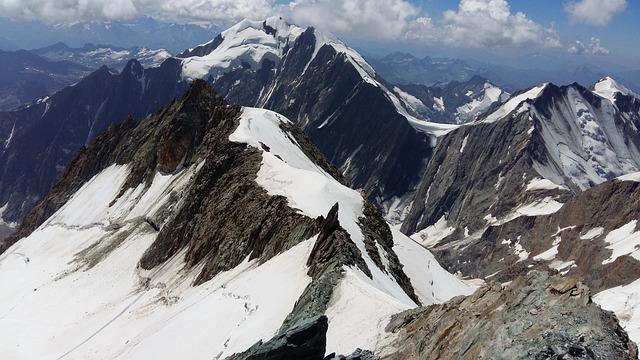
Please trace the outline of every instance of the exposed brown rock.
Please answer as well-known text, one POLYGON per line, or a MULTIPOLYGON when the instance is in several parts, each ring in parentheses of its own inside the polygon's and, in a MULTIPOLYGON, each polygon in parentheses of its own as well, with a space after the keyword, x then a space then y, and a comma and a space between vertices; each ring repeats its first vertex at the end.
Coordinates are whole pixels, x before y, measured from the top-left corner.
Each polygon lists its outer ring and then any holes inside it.
POLYGON ((492 275, 491 280, 508 281, 534 267, 543 267, 550 265, 551 261, 533 260, 535 256, 551 248, 558 241, 558 253, 553 260, 559 263, 573 261, 575 265, 562 270, 582 278, 596 292, 616 286, 629 284, 640 277, 640 261, 628 256, 621 256, 611 263, 602 264, 612 253, 604 239, 608 233, 634 220, 640 221, 640 182, 612 180, 596 186, 574 196, 557 212, 549 215, 533 217, 522 216, 499 226, 492 226, 486 229, 479 240, 459 248, 452 246, 436 247, 432 249, 443 265, 451 272, 461 271, 465 275, 473 277, 486 277, 492 275), (521 260, 514 252, 515 243, 519 243, 528 253, 527 260, 521 260), (602 234, 591 239, 580 238, 590 230, 599 227, 603 229, 602 234))
POLYGON ((410 310, 393 317, 386 330, 397 334, 396 340, 380 353, 382 359, 583 359, 637 359, 637 347, 628 337, 612 313, 606 312, 590 301, 587 289, 576 279, 563 279, 544 272, 534 271, 515 280, 505 288, 496 283, 484 286, 471 296, 455 298, 446 303, 410 310))

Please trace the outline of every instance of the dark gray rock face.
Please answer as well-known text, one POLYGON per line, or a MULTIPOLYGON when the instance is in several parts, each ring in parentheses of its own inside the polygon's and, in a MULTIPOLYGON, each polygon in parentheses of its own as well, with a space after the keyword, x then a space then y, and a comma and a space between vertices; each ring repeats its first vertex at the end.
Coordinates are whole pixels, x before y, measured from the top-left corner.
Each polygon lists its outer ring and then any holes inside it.
POLYGON ((509 281, 519 274, 527 272, 533 266, 539 267, 552 266, 568 276, 580 276, 590 288, 597 292, 614 287, 631 283, 640 277, 640 261, 628 255, 623 255, 605 263, 613 254, 604 239, 610 232, 634 221, 640 222, 640 182, 612 180, 596 186, 574 196, 557 212, 549 215, 518 218, 501 225, 491 226, 483 233, 478 241, 470 244, 462 249, 448 248, 436 252, 440 260, 452 271, 459 271, 466 275, 485 278, 491 275, 491 280, 502 281, 509 281), (539 255, 555 247, 558 252, 550 259, 534 259, 539 255), (516 242, 528 254, 526 258, 521 258, 514 250, 516 242))
MULTIPOLYGON (((500 104, 508 98, 509 94, 493 84, 488 80, 479 76, 474 76, 466 81, 452 81, 448 83, 429 86, 412 83, 398 85, 397 88, 419 100, 421 104, 407 106, 420 118, 426 118, 433 122, 459 124, 471 122, 487 110, 500 104)), ((398 92, 395 86, 394 91, 398 92)))
POLYGON ((68 61, 52 61, 25 50, 11 51, 0 51, 0 87, 0 111, 14 110, 22 105, 30 103, 50 95, 64 87, 72 84, 90 73, 91 69, 82 65, 68 61))
POLYGON ((378 205, 396 196, 402 196, 414 189, 423 171, 432 149, 430 136, 416 131, 397 110, 393 103, 382 89, 363 80, 351 61, 329 45, 322 46, 311 62, 316 42, 315 29, 309 28, 286 49, 280 63, 264 61, 258 70, 238 69, 225 74, 214 81, 212 86, 229 101, 243 105, 263 107, 279 112, 297 123, 330 161, 342 171, 351 187, 364 189, 371 200, 378 205))
MULTIPOLYGON (((371 277, 371 271, 367 266, 360 251, 350 237, 347 231, 343 229, 338 220, 338 203, 332 208, 324 219, 318 219, 320 223, 318 237, 307 261, 308 270, 307 274, 312 277, 312 281, 303 292, 293 309, 284 322, 281 329, 285 330, 307 319, 325 314, 335 287, 342 278, 343 270, 345 266, 357 267, 365 274, 371 277)), ((359 220, 359 225, 365 237, 365 245, 367 253, 374 261, 379 268, 384 269, 381 259, 381 254, 377 251, 376 242, 385 250, 390 274, 416 304, 420 302, 407 275, 403 272, 403 267, 393 249, 393 239, 388 225, 374 206, 370 203, 365 203, 363 216, 359 220)))
POLYGON ((319 316, 321 317, 309 320, 277 336, 266 342, 260 342, 254 345, 245 352, 228 357, 227 360, 287 360, 292 359, 323 360, 326 346, 326 332, 328 328, 328 321, 326 316, 319 316))
POLYGON ((176 96, 181 95, 188 86, 178 78, 179 62, 174 59, 157 68, 145 69, 136 61, 131 60, 121 73, 115 73, 104 66, 75 85, 63 89, 45 101, 11 112, 0 112, 0 140, 5 145, 0 151, 0 203, 8 205, 3 215, 5 221, 20 222, 25 214, 42 198, 61 177, 65 168, 81 149, 89 144, 111 124, 120 122, 129 117, 140 119, 158 110, 176 96))
POLYGON ((550 84, 546 86, 537 98, 528 101, 529 109, 515 111, 498 121, 464 126, 440 138, 415 197, 412 207, 402 227, 403 232, 413 234, 445 217, 449 226, 459 231, 451 237, 460 239, 466 227, 470 234, 483 229, 488 225, 488 216, 498 219, 505 219, 518 207, 549 197, 564 203, 571 195, 596 184, 623 174, 640 166, 640 159, 636 158, 640 144, 640 114, 606 107, 604 100, 577 84, 561 87, 550 84), (565 186, 528 189, 528 185, 535 179, 546 179, 565 186), (599 128, 593 133, 584 129, 595 124, 599 128), (566 158, 589 159, 584 161, 567 162, 566 158), (613 154, 605 159, 601 153, 613 154))
POLYGON ((380 360, 380 358, 370 351, 361 349, 356 349, 354 352, 348 355, 339 355, 331 354, 326 357, 325 356, 325 360, 380 360))
POLYGON ((178 58, 186 58, 196 56, 204 56, 210 53, 222 43, 223 39, 221 35, 218 35, 215 39, 203 45, 198 46, 194 48, 185 50, 176 56, 178 58))
POLYGON ((534 271, 515 280, 504 288, 496 283, 484 286, 471 296, 455 298, 444 304, 410 310, 395 316, 386 329, 398 335, 397 339, 380 354, 382 359, 583 359, 637 359, 637 346, 630 340, 612 313, 604 311, 591 302, 588 288, 576 279, 551 276, 547 272, 534 271))

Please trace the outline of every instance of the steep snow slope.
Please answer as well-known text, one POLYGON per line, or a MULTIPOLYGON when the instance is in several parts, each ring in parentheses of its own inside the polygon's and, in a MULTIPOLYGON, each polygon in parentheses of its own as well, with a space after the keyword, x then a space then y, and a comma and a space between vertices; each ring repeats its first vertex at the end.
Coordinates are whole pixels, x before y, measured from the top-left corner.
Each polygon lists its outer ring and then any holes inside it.
MULTIPOLYGON (((471 292, 474 288, 442 270, 429 253, 401 234, 394 232, 392 250, 376 238, 373 242, 364 233, 364 201, 359 193, 346 187, 330 176, 328 170, 309 157, 306 145, 285 129, 292 124, 281 115, 266 110, 242 108, 235 130, 226 136, 233 144, 210 143, 213 133, 205 135, 203 144, 219 148, 216 152, 200 155, 206 145, 198 145, 169 172, 152 171, 146 182, 130 183, 139 173, 148 145, 136 150, 138 140, 148 144, 152 137, 167 139, 163 133, 165 127, 179 121, 183 129, 231 108, 221 105, 204 118, 195 112, 198 95, 191 93, 156 116, 149 118, 130 130, 113 130, 95 144, 121 143, 128 150, 118 152, 120 159, 132 150, 137 161, 107 166, 87 181, 48 219, 0 256, 0 332, 2 353, 12 359, 136 359, 159 358, 221 359, 277 334, 303 294, 316 279, 309 274, 310 255, 317 244, 318 235, 296 239, 296 244, 269 258, 249 256, 229 269, 217 273, 200 284, 207 261, 190 262, 194 255, 190 247, 179 250, 156 266, 142 266, 140 262, 163 246, 158 237, 188 208, 210 188, 198 183, 223 148, 259 155, 262 160, 254 180, 276 202, 279 194, 301 216, 314 218, 328 213, 333 204, 339 203, 339 220, 366 265, 345 266, 325 311, 329 319, 327 350, 349 353, 357 346, 376 349, 390 314, 417 306, 404 286, 399 284, 394 251, 403 264, 421 302, 428 304, 471 292)), ((187 218, 187 226, 208 221, 199 214, 187 218)), ((57 187, 44 204, 50 204, 61 188, 57 187)), ((210 133, 226 125, 204 126, 210 133)), ((170 159, 161 150, 158 161, 170 159)), ((79 169, 75 168, 66 175, 71 177, 79 169)), ((245 211, 244 218, 257 216, 245 211)), ((241 198, 241 192, 227 196, 241 198)), ((156 145, 162 150, 165 139, 156 145)), ((229 254, 239 249, 225 248, 229 254)), ((283 216, 281 208, 274 216, 283 216)))
POLYGON ((217 92, 230 101, 246 106, 266 108, 284 115, 299 125, 331 162, 341 170, 351 187, 364 190, 368 198, 391 212, 394 203, 405 204, 409 194, 413 192, 438 136, 455 129, 455 125, 439 124, 429 121, 411 109, 373 69, 360 54, 335 37, 312 28, 305 29, 285 23, 281 18, 270 18, 263 21, 243 20, 208 43, 186 51, 178 56, 182 64, 182 76, 188 79, 201 78, 210 80, 217 92))
POLYGON ((481 117, 480 121, 485 122, 494 122, 499 120, 507 116, 519 106, 522 102, 533 99, 537 98, 542 92, 545 88, 547 84, 542 84, 519 94, 514 95, 496 110, 482 117, 481 117))

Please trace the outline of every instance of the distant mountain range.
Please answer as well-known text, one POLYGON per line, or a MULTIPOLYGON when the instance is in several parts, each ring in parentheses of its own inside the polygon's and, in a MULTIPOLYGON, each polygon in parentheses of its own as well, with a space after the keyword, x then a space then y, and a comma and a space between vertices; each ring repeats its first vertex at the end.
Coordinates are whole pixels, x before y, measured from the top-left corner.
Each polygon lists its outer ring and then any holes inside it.
POLYGON ((109 44, 123 48, 140 47, 152 49, 167 49, 171 52, 177 53, 187 47, 208 41, 220 32, 221 27, 213 25, 178 24, 161 22, 148 17, 139 18, 128 21, 105 21, 83 22, 67 25, 49 25, 39 22, 16 22, 0 16, 0 33, 5 39, 10 39, 15 48, 30 49, 39 48, 62 42, 72 47, 81 47, 88 43, 99 44, 109 44))
POLYGON ((583 83, 593 83, 606 76, 612 75, 617 78, 623 78, 629 87, 635 90, 640 90, 640 70, 621 70, 617 72, 599 66, 580 64, 566 61, 560 62, 552 68, 541 65, 550 60, 538 59, 533 55, 521 59, 522 67, 503 65, 474 60, 466 60, 446 58, 432 58, 428 56, 420 58, 408 53, 397 52, 377 59, 368 59, 379 74, 390 82, 398 84, 420 84, 429 86, 439 83, 447 83, 453 81, 466 81, 477 75, 485 78, 509 91, 514 91, 548 81, 560 84, 565 84, 574 82, 583 83))
POLYGON ((0 50, 0 95, 0 110, 14 109, 23 104, 45 97, 66 86, 74 83, 91 72, 90 68, 73 62, 65 61, 50 61, 28 51, 22 50, 9 52, 0 50))
POLYGON ((125 48, 111 45, 95 44, 85 44, 83 47, 73 48, 61 42, 59 42, 53 45, 41 48, 30 50, 34 53, 53 61, 71 61, 92 68, 96 69, 104 65, 114 69, 121 70, 130 59, 136 59, 145 67, 150 67, 159 66, 163 61, 172 56, 170 52, 164 49, 150 49, 138 47, 125 48))
POLYGON ((20 49, 19 48, 16 44, 9 40, 3 37, 0 37, 0 50, 8 51, 12 51, 20 49))

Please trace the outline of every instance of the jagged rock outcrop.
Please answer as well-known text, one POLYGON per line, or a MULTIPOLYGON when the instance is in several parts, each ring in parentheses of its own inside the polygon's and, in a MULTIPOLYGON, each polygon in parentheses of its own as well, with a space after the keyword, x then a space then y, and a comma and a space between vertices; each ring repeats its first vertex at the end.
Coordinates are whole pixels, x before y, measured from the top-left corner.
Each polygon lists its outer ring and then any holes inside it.
POLYGON ((597 292, 610 288, 631 283, 640 277, 640 262, 632 256, 636 250, 632 245, 626 250, 612 250, 615 242, 612 235, 607 242, 606 237, 617 230, 624 236, 630 237, 638 229, 633 225, 640 221, 640 182, 613 180, 588 189, 572 198, 558 211, 549 215, 519 217, 503 224, 489 227, 481 236, 479 240, 462 249, 444 248, 436 252, 443 263, 447 265, 451 271, 458 271, 476 277, 488 277, 500 281, 508 281, 533 266, 548 266, 568 275, 581 276, 589 286, 597 292), (630 229, 627 234, 618 230, 626 226, 630 229))
MULTIPOLYGON (((350 336, 353 347, 374 347, 382 321, 392 313, 416 306, 418 299, 431 299, 436 291, 417 281, 447 282, 446 298, 469 291, 467 286, 431 262, 425 268, 419 260, 432 261, 430 253, 406 254, 410 240, 389 228, 378 211, 357 192, 342 184, 339 174, 294 124, 279 114, 261 109, 242 108, 228 104, 204 81, 195 80, 187 93, 153 115, 139 122, 131 120, 112 125, 73 161, 62 179, 28 216, 14 237, 2 245, 0 283, 11 295, 0 300, 11 312, 2 320, 8 323, 29 321, 43 306, 42 295, 57 309, 56 334, 69 334, 70 342, 81 344, 71 349, 46 340, 29 350, 30 354, 42 351, 60 355, 71 353, 80 357, 89 353, 110 359, 123 351, 137 359, 165 349, 173 354, 184 354, 180 344, 159 340, 188 323, 196 324, 185 341, 192 343, 210 342, 210 347, 189 346, 195 358, 220 358, 244 351, 257 341, 273 338, 276 344, 299 341, 290 331, 324 315, 330 320, 324 334, 327 349, 353 349, 342 342, 345 322, 357 322, 370 331, 350 336), (102 326, 88 342, 79 338, 77 329, 98 324, 102 326), (356 306, 374 301, 376 313, 358 313, 356 306), (107 293, 86 284, 109 283, 107 293), (83 300, 70 307, 58 297, 83 300), (16 271, 24 277, 19 286, 14 282, 16 271), (405 272, 401 259, 408 259, 409 272, 405 272), (104 327, 103 316, 113 319, 104 327), (420 284, 420 293, 412 285, 420 284)), ((22 334, 0 334, 14 345, 26 340, 22 334)))
POLYGON ((324 359, 326 340, 325 336, 328 326, 326 315, 309 320, 266 342, 260 342, 254 345, 245 352, 228 357, 227 360, 284 360, 293 359, 320 360, 324 359))
POLYGON ((637 345, 630 340, 612 313, 604 311, 591 302, 588 288, 575 278, 565 278, 538 271, 534 271, 515 280, 504 288, 498 283, 486 285, 469 297, 458 297, 444 304, 415 309, 395 316, 387 327, 388 331, 396 333, 397 337, 381 354, 382 359, 563 359, 637 359, 637 345))

